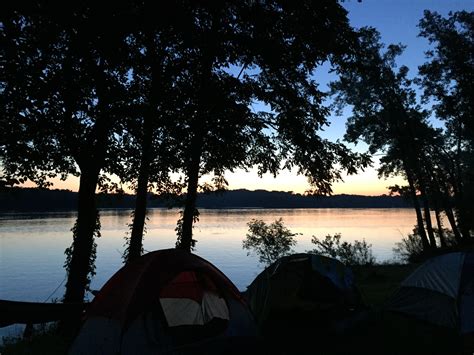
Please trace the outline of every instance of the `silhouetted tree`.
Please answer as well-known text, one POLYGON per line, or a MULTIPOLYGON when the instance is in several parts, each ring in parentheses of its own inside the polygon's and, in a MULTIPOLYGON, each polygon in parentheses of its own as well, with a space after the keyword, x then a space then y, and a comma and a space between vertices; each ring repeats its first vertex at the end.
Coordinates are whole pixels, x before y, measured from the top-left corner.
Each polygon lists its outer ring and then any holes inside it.
POLYGON ((121 108, 126 97, 125 86, 128 70, 123 59, 124 40, 126 36, 128 8, 118 6, 114 9, 92 2, 65 4, 61 2, 39 2, 34 4, 19 5, 2 14, 2 35, 5 64, 5 75, 2 79, 2 131, 7 130, 12 136, 3 143, 1 153, 2 166, 6 175, 30 179, 41 185, 47 184, 47 178, 59 175, 65 177, 69 174, 80 176, 77 221, 73 231, 73 243, 68 255, 68 275, 64 302, 82 302, 89 281, 88 274, 93 271, 94 235, 97 230, 98 214, 95 203, 95 192, 101 180, 100 173, 115 157, 111 144, 115 137, 114 132, 120 131, 121 108))
MULTIPOLYGON (((407 187, 410 194, 416 211, 418 228, 421 234, 426 232, 431 245, 436 245, 434 232, 431 219, 429 198, 432 196, 429 187, 430 176, 425 165, 428 156, 423 149, 426 142, 422 140, 420 131, 430 128, 423 124, 414 129, 416 133, 415 140, 419 143, 415 146, 418 155, 415 169, 413 169, 411 177, 413 183, 407 187), (424 228, 422 228, 424 222, 424 228)), ((403 176, 409 181, 408 176, 403 165, 403 159, 408 160, 403 157, 404 152, 397 147, 390 147, 386 149, 386 154, 380 159, 381 165, 379 169, 379 176, 383 176, 388 177, 392 175, 399 175, 403 176)), ((394 192, 393 188, 391 191, 394 192)))
POLYGON ((444 210, 450 224, 455 239, 458 243, 461 242, 462 237, 459 230, 453 210, 453 196, 455 188, 452 187, 456 184, 452 155, 448 147, 449 139, 444 133, 442 138, 431 147, 431 151, 428 155, 429 159, 424 162, 427 168, 426 177, 430 177, 430 192, 434 207, 435 213, 438 219, 438 210, 444 210))
POLYGON ((416 213, 418 229, 422 244, 425 250, 436 247, 436 241, 430 223, 429 210, 426 198, 426 182, 423 177, 424 148, 427 143, 423 132, 430 130, 427 120, 428 113, 417 106, 415 93, 411 86, 412 82, 407 78, 408 68, 403 65, 396 73, 395 69, 395 58, 402 52, 403 47, 399 45, 389 45, 384 53, 383 46, 380 42, 380 37, 377 31, 373 29, 364 28, 360 30, 360 38, 359 57, 348 61, 337 70, 341 78, 331 85, 339 107, 348 104, 353 106, 352 115, 348 121, 345 139, 354 143, 361 139, 368 144, 370 153, 381 151, 385 153, 381 160, 380 175, 401 174, 406 177, 416 213), (424 203, 425 217, 429 232, 426 236, 420 204, 417 194, 418 190, 424 203))
POLYGON ((189 126, 191 140, 186 160, 187 193, 182 220, 178 226, 179 238, 178 245, 184 249, 190 250, 194 242, 192 238, 192 224, 197 215, 195 206, 200 176, 212 171, 224 185, 223 174, 225 170, 255 165, 259 166, 259 173, 271 172, 276 175, 282 161, 284 168, 298 167, 298 171, 306 176, 316 192, 324 194, 331 192, 331 183, 340 178, 342 168, 353 174, 357 168, 368 165, 368 159, 352 153, 342 144, 328 142, 317 135, 318 130, 327 123, 326 119, 328 112, 321 104, 323 95, 317 88, 312 75, 318 64, 337 56, 347 55, 353 34, 347 20, 346 11, 335 1, 305 1, 294 3, 279 1, 260 2, 256 1, 234 2, 230 1, 217 4, 203 4, 191 3, 184 9, 182 19, 191 39, 191 50, 196 53, 192 81, 195 88, 194 105, 194 114, 189 126), (251 104, 264 104, 270 109, 255 113, 251 108, 251 104), (237 68, 233 74, 229 67, 237 68))
POLYGON ((463 11, 451 13, 445 18, 435 12, 425 11, 424 16, 420 22, 420 36, 427 38, 434 48, 426 52, 429 61, 419 67, 421 78, 420 82, 424 89, 424 95, 426 99, 431 98, 435 99, 434 106, 436 115, 446 123, 446 150, 452 165, 450 173, 452 186, 459 226, 462 235, 465 239, 470 236, 470 230, 474 230, 474 210, 472 203, 474 196, 474 123, 473 115, 474 107, 474 12, 463 11))
POLYGON ((169 28, 180 14, 175 11, 157 11, 156 6, 151 7, 151 3, 144 3, 135 8, 134 16, 137 26, 127 39, 129 56, 133 67, 129 75, 129 86, 130 98, 127 104, 127 117, 118 149, 120 157, 112 170, 125 183, 130 184, 136 192, 135 208, 132 214, 131 232, 124 255, 125 261, 130 261, 141 255, 149 189, 154 189, 156 193, 176 192, 180 185, 172 182, 169 175, 171 171, 178 171, 182 166, 182 158, 179 154, 181 146, 185 145, 186 139, 183 135, 186 120, 182 112, 188 95, 182 90, 184 81, 187 87, 188 73, 184 64, 189 57, 182 48, 181 33, 169 28))

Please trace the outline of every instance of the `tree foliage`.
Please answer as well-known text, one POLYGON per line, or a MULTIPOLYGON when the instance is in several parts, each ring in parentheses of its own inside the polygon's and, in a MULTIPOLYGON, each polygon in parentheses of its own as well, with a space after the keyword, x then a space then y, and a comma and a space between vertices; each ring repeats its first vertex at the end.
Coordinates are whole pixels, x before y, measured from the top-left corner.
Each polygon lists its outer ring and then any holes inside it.
POLYGON ((264 2, 232 2, 209 5, 188 4, 181 24, 190 30, 190 48, 196 54, 192 64, 190 80, 195 95, 191 97, 192 110, 189 126, 190 143, 185 151, 187 194, 183 216, 180 240, 183 249, 189 249, 192 239, 192 223, 200 176, 211 172, 219 178, 227 170, 257 166, 260 175, 266 172, 276 174, 280 168, 297 168, 299 173, 305 175, 317 193, 326 194, 331 192, 331 183, 339 179, 343 170, 353 173, 359 168, 367 166, 369 158, 353 153, 343 145, 323 139, 317 133, 327 122, 328 109, 322 106, 322 95, 312 77, 313 72, 320 63, 346 54, 351 44, 352 33, 344 9, 335 1, 305 1, 295 4, 282 1, 264 2), (257 112, 251 107, 255 104, 265 105, 268 109, 257 112), (229 67, 237 68, 237 72, 232 74, 229 67))
POLYGON ((161 15, 150 17, 151 8, 145 4, 135 8, 134 20, 138 23, 127 36, 127 48, 129 59, 133 64, 128 75, 129 100, 126 104, 126 114, 123 130, 120 135, 120 142, 117 146, 119 158, 110 170, 120 178, 121 182, 130 186, 136 193, 135 208, 132 215, 131 231, 126 243, 127 247, 124 254, 126 263, 142 255, 143 246, 142 242, 144 233, 149 190, 159 194, 167 194, 181 190, 183 186, 181 182, 172 180, 169 174, 183 169, 182 148, 186 141, 185 130, 186 118, 183 114, 187 101, 182 99, 189 80, 189 72, 186 66, 189 56, 183 48, 181 39, 182 35, 168 26, 173 21, 173 17, 164 19, 161 15))
POLYGON ((293 252, 292 247, 296 245, 297 242, 294 237, 300 234, 298 233, 292 233, 284 224, 282 218, 281 218, 267 225, 263 220, 253 219, 249 222, 247 224, 249 231, 246 236, 246 240, 243 240, 242 247, 248 250, 248 255, 253 252, 259 257, 259 262, 264 264, 269 265, 280 258, 293 252))
POLYGON ((409 79, 407 66, 398 66, 396 58, 405 48, 401 45, 382 45, 377 30, 366 28, 359 29, 359 45, 355 59, 350 58, 338 67, 339 79, 330 85, 335 96, 335 106, 340 109, 348 104, 352 106, 352 115, 348 121, 345 139, 354 143, 361 139, 368 144, 370 153, 382 153, 379 176, 401 175, 408 181, 408 187, 390 187, 392 193, 408 196, 412 199, 417 218, 416 232, 410 238, 410 243, 418 237, 425 253, 431 256, 437 247, 446 248, 449 243, 443 228, 440 214, 444 210, 457 243, 468 242, 472 225, 472 207, 471 198, 473 153, 471 139, 472 114, 473 32, 473 14, 464 11, 452 14, 447 18, 426 10, 424 18, 420 21, 421 35, 429 39, 434 48, 426 53, 429 61, 420 67, 421 78, 409 79), (431 98, 435 114, 446 123, 444 128, 433 128, 429 122, 431 111, 419 104, 414 83, 422 84, 424 91, 424 104, 431 98), (434 210, 438 227, 434 227, 431 218, 431 210, 434 210))
POLYGON ((430 169, 428 156, 433 142, 439 133, 431 127, 428 121, 428 112, 417 103, 413 82, 408 76, 408 67, 402 66, 397 69, 396 58, 404 50, 402 45, 390 45, 386 47, 380 42, 380 36, 376 30, 369 28, 364 28, 359 31, 359 46, 357 58, 341 65, 340 78, 331 85, 336 104, 340 107, 347 104, 352 105, 352 115, 348 120, 345 139, 354 143, 361 139, 368 144, 370 153, 383 153, 379 170, 379 176, 402 175, 407 179, 410 193, 416 213, 420 237, 425 249, 435 248, 436 244, 429 213, 429 173, 430 169))
POLYGON ((80 176, 78 203, 78 214, 74 235, 72 249, 68 249, 70 258, 65 301, 82 302, 89 274, 94 272, 90 259, 94 253, 94 233, 96 229, 97 213, 95 202, 96 187, 106 180, 101 175, 116 157, 113 147, 117 134, 121 129, 121 112, 127 97, 127 81, 128 67, 125 59, 125 36, 128 29, 126 20, 129 8, 121 7, 111 9, 104 5, 90 2, 70 4, 55 2, 39 2, 32 4, 17 4, 2 14, 2 37, 5 66, 5 74, 2 78, 2 132, 9 132, 8 136, 2 137, 0 156, 3 172, 7 178, 29 179, 41 186, 48 185, 47 179, 58 175, 63 178, 70 174, 80 176))
POLYGON ((474 210, 472 203, 474 196, 474 87, 474 12, 461 11, 450 13, 446 18, 435 12, 425 11, 424 16, 419 22, 420 36, 427 38, 432 47, 426 54, 428 61, 419 67, 421 76, 418 81, 424 90, 424 97, 426 101, 433 99, 433 104, 436 114, 445 124, 445 133, 443 169, 449 180, 448 186, 450 194, 454 196, 458 222, 462 235, 466 240, 474 228, 474 210))
POLYGON ((426 51, 428 62, 419 67, 421 78, 420 83, 424 89, 425 99, 432 98, 436 100, 434 104, 437 116, 447 122, 449 130, 463 140, 470 141, 471 145, 474 140, 474 122, 471 115, 474 110, 474 12, 461 11, 449 14, 446 19, 437 13, 425 10, 424 15, 419 24, 420 30, 420 36, 427 38, 433 49, 426 51))

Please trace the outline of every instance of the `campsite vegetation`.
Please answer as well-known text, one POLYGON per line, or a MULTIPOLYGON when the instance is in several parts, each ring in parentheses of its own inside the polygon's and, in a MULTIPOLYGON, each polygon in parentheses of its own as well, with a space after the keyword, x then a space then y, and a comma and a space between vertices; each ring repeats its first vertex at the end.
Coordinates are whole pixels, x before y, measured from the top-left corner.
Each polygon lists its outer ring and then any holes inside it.
MULTIPOLYGON (((242 243, 242 247, 248 251, 248 255, 255 253, 259 258, 259 262, 268 266, 282 257, 294 253, 292 249, 297 243, 296 236, 302 233, 293 233, 285 226, 282 218, 281 218, 267 225, 263 220, 254 219, 247 223, 249 231, 242 243)), ((343 264, 352 266, 359 265, 374 265, 376 261, 371 249, 371 245, 364 240, 362 242, 355 240, 353 244, 346 241, 341 242, 341 234, 337 232, 334 236, 328 235, 322 240, 313 235, 311 242, 315 245, 315 249, 306 251, 308 253, 330 257, 341 261, 343 264)), ((405 250, 401 247, 399 248, 405 250)))
MULTIPOLYGON (((426 258, 420 236, 419 236, 416 225, 412 233, 402 238, 400 242, 397 242, 393 250, 395 257, 394 259, 403 263, 416 263, 425 260, 426 258)), ((439 230, 434 231, 437 237, 441 238, 440 234, 442 233, 445 243, 443 248, 449 250, 454 251, 458 249, 462 250, 462 246, 457 245, 454 233, 448 229, 442 229, 440 233, 439 230)))
MULTIPOLYGON (((416 231, 403 248, 421 258, 473 243, 474 217, 474 109, 473 12, 460 11, 445 17, 427 10, 420 22, 420 32, 433 46, 415 79, 396 60, 405 48, 400 44, 384 46, 375 28, 353 29, 349 24, 347 13, 338 1, 246 1, 212 2, 174 1, 152 5, 148 2, 125 1, 113 6, 95 1, 65 3, 60 1, 8 4, 0 16, 1 65, 0 90, 0 188, 7 188, 31 180, 41 188, 50 187, 49 178, 73 175, 80 178, 76 223, 72 232, 72 246, 66 250, 67 281, 64 302, 81 303, 94 272, 95 238, 100 236, 100 217, 96 204, 96 192, 121 191, 125 184, 138 195, 125 259, 126 263, 142 255, 148 193, 153 190, 163 195, 180 194, 183 210, 177 225, 177 247, 190 252, 195 245, 192 230, 200 215, 195 203, 199 191, 220 191, 227 187, 224 173, 235 169, 257 167, 259 175, 294 168, 308 179, 310 194, 331 195, 331 184, 341 179, 342 173, 353 174, 371 165, 371 154, 382 154, 379 176, 402 175, 409 186, 393 186, 390 192, 410 197, 417 219, 416 231), (324 103, 329 94, 320 91, 314 73, 324 62, 339 76, 330 86, 335 109, 352 108, 344 140, 351 143, 363 141, 369 145, 368 153, 354 153, 341 141, 333 142, 320 136, 332 110, 324 103), (212 184, 200 183, 202 175, 213 174, 212 184), (442 214, 446 215, 453 241, 442 224, 442 214), (432 127, 430 117, 441 119, 442 127, 432 127), (416 85, 424 91, 423 102, 417 98, 416 85), (181 179, 173 180, 173 173, 181 174, 181 179), (436 222, 431 220, 431 210, 435 212, 436 222)), ((249 233, 243 247, 257 252, 261 262, 268 263, 290 252, 296 237, 278 220, 269 225, 257 220, 249 222, 249 233)), ((375 261, 366 242, 340 243, 340 234, 320 240, 314 237, 315 252, 336 257, 349 264, 371 264, 375 261)), ((67 327, 72 328, 79 323, 79 313, 67 327)))
POLYGON ((254 219, 247 223, 249 228, 249 232, 242 244, 243 248, 248 250, 248 255, 252 252, 258 255, 260 264, 262 263, 268 266, 283 256, 291 254, 293 252, 292 247, 296 245, 297 242, 295 238, 300 233, 293 233, 286 227, 284 225, 282 218, 281 218, 268 225, 264 221, 254 219))
POLYGON ((355 240, 353 244, 344 240, 341 244, 341 233, 337 233, 332 236, 328 234, 321 240, 314 236, 313 235, 311 241, 316 247, 315 249, 308 251, 310 253, 327 256, 338 260, 347 265, 374 265, 376 261, 371 249, 371 244, 369 244, 364 240, 361 241, 355 240))

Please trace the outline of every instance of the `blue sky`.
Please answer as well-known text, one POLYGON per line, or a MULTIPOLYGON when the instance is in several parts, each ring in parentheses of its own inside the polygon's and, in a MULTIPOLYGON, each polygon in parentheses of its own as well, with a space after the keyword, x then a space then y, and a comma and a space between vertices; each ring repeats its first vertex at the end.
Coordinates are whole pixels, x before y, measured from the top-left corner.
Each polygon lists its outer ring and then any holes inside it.
MULTIPOLYGON (((352 26, 358 28, 365 26, 375 27, 380 33, 383 44, 393 44, 400 43, 407 47, 397 61, 398 65, 405 65, 410 68, 409 77, 417 76, 418 66, 425 62, 424 52, 429 49, 428 41, 422 37, 418 37, 419 29, 418 24, 423 15, 424 10, 435 11, 446 17, 450 11, 458 11, 463 10, 474 11, 474 0, 410 0, 363 0, 359 3, 355 0, 349 0, 342 4, 348 11, 348 17, 352 26)), ((345 117, 332 117, 331 125, 324 135, 331 139, 341 138, 345 129, 345 117)), ((331 80, 330 76, 322 72, 319 81, 324 84, 331 80)), ((350 113, 347 109, 346 114, 350 113)))
MULTIPOLYGON (((406 46, 404 53, 399 57, 398 63, 410 68, 409 77, 417 76, 418 66, 425 62, 424 52, 429 49, 428 41, 424 38, 418 36, 419 31, 418 24, 423 15, 424 10, 435 11, 446 17, 450 11, 458 11, 463 10, 474 11, 474 1, 460 0, 363 0, 359 2, 355 0, 348 0, 342 4, 348 11, 348 15, 351 25, 357 28, 365 26, 373 26, 380 32, 382 41, 384 44, 400 43, 406 46)), ((231 188, 239 188, 246 187, 250 189, 263 188, 270 190, 278 190, 304 192, 308 187, 305 179, 293 172, 283 172, 275 179, 268 175, 261 179, 256 176, 255 172, 249 173, 239 172, 227 175, 231 188)), ((378 166, 376 158, 374 168, 369 169, 357 175, 344 178, 344 182, 336 183, 333 189, 335 193, 378 195, 387 193, 387 186, 397 183, 401 184, 405 183, 400 177, 386 180, 379 180, 375 170, 378 166)), ((346 118, 351 112, 348 108, 341 117, 331 116, 331 124, 321 135, 331 140, 341 139, 344 134, 346 118)), ((316 74, 316 79, 323 90, 332 78, 327 72, 327 68, 322 67, 316 74)), ((366 145, 361 143, 354 147, 356 151, 365 151, 366 145)))

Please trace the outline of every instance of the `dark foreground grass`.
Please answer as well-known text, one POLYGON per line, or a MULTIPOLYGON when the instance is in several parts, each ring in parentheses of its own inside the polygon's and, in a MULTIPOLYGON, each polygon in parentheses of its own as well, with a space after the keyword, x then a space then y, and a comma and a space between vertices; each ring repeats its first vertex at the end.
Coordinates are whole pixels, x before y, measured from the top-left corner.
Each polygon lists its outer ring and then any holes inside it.
POLYGON ((62 336, 58 335, 54 327, 49 327, 46 329, 37 330, 31 337, 26 338, 4 337, 4 344, 0 348, 0 355, 28 355, 32 354, 57 355, 66 354, 69 346, 73 338, 71 337, 62 336))
MULTIPOLYGON (((474 354, 474 337, 463 337, 452 330, 441 328, 395 313, 383 311, 384 303, 401 282, 418 265, 379 265, 368 267, 357 267, 353 268, 358 285, 367 307, 352 314, 350 321, 340 324, 332 324, 318 323, 316 314, 309 312, 280 312, 273 314, 267 326, 263 331, 262 338, 257 349, 250 347, 244 353, 251 354, 279 354, 283 355, 302 354, 376 354, 399 355, 414 354, 421 355, 428 354, 451 355, 461 354, 470 355, 474 354)), ((54 334, 54 330, 48 330, 27 340, 10 339, 0 350, 0 354, 66 354, 71 340, 54 334)))
POLYGON ((471 355, 474 350, 473 344, 468 344, 468 340, 448 329, 437 328, 396 314, 388 313, 371 313, 367 317, 355 324, 353 328, 343 333, 339 333, 316 327, 310 324, 303 326, 295 326, 281 327, 278 331, 266 335, 266 340, 272 343, 275 348, 279 349, 278 354, 284 355, 299 354, 379 354, 396 355, 415 354, 419 355, 426 354, 453 355, 462 354, 471 355))
POLYGON ((364 266, 356 266, 352 267, 356 281, 365 303, 373 308, 380 308, 388 298, 397 288, 400 284, 418 265, 411 264, 409 265, 400 265, 388 264, 386 265, 364 266))

